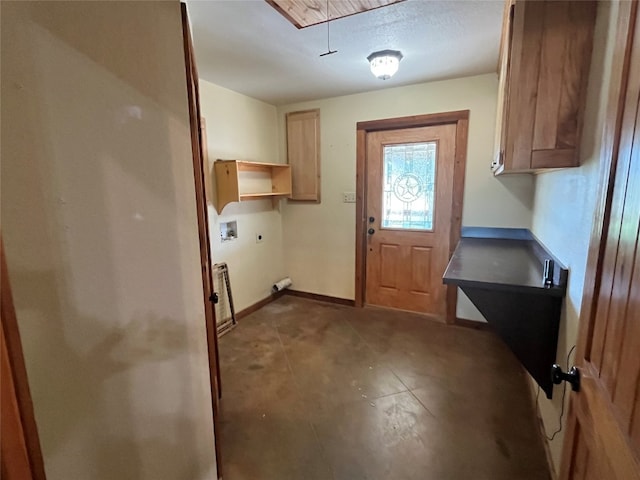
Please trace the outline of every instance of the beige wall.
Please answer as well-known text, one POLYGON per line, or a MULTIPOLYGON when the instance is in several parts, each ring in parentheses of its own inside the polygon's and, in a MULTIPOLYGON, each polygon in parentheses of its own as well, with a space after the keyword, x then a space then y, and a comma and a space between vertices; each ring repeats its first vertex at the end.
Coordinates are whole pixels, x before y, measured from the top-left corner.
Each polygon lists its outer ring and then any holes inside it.
POLYGON ((29 380, 49 480, 89 479, 208 480, 216 478, 204 319, 179 2, 1 2, 2 16, 1 88, 2 228, 29 380))
POLYGON ((200 97, 202 114, 206 122, 209 165, 209 216, 213 262, 226 262, 229 268, 235 309, 239 311, 269 296, 272 284, 284 276, 284 266, 282 244, 282 224, 280 210, 273 208, 271 200, 262 200, 228 204, 219 216, 215 208, 215 176, 213 172, 213 164, 216 159, 233 159, 272 163, 278 161, 277 128, 276 107, 200 79, 200 97), (234 240, 222 242, 220 235, 220 222, 237 221, 238 237, 234 240), (264 237, 261 243, 256 243, 256 233, 264 237))
MULTIPOLYGON (((533 187, 533 179, 530 175, 506 176, 495 179, 489 168, 493 155, 497 89, 497 76, 492 74, 389 89, 372 92, 289 105, 278 108, 280 144, 280 157, 284 162, 286 157, 284 116, 285 112, 314 108, 321 109, 322 189, 322 204, 287 204, 284 210, 283 229, 286 268, 294 283, 294 289, 345 298, 354 299, 355 251, 355 204, 342 204, 342 192, 355 192, 356 123, 360 121, 469 109, 470 113, 463 223, 469 226, 530 227, 533 187)), ((458 309, 458 316, 475 319, 483 318, 461 294, 458 309)))
MULTIPOLYGON (((581 167, 537 175, 536 182, 532 231, 569 269, 569 281, 560 328, 560 334, 557 352, 557 360, 564 368, 569 350, 576 344, 589 243, 599 185, 603 124, 606 107, 614 42, 617 2, 600 2, 599 7, 587 98, 587 106, 581 146, 581 167)), ((552 402, 540 395, 539 406, 546 431, 550 435, 557 429, 562 399, 562 387, 555 387, 552 402)), ((564 430, 549 444, 555 469, 559 471, 564 430)))

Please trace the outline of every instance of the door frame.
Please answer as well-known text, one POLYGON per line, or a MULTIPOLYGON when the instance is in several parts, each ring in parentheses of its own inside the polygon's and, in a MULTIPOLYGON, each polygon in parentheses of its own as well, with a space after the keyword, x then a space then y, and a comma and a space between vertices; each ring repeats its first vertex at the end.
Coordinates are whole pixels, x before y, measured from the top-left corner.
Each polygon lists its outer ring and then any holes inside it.
MULTIPOLYGON (((456 125, 454 173, 452 196, 451 230, 449 242, 449 256, 451 256, 460 238, 461 231, 464 187, 466 164, 468 128, 470 111, 465 110, 358 122, 356 126, 357 141, 356 152, 356 245, 355 274, 355 307, 363 307, 365 300, 366 278, 366 230, 367 168, 366 139, 368 133, 379 131, 415 128, 451 124, 456 125)), ((455 323, 456 319, 457 287, 448 285, 446 299, 446 323, 455 323)))
MULTIPOLYGON (((631 58, 635 22, 640 20, 638 0, 631 2, 620 2, 616 25, 616 34, 605 118, 600 153, 601 162, 598 174, 599 188, 593 224, 591 232, 577 337, 576 359, 583 359, 589 340, 594 336, 592 319, 596 314, 602 273, 616 177, 616 173, 622 130, 623 118, 631 58)), ((573 440, 577 426, 576 412, 579 403, 575 393, 571 392, 562 452, 559 479, 569 478, 572 457, 574 453, 574 445, 573 440)), ((620 438, 613 434, 609 437, 616 443, 620 438)), ((610 432, 613 424, 604 419, 610 432)))
POLYGON ((2 341, 0 346, 3 364, 7 360, 11 378, 2 378, 2 400, 9 400, 9 406, 3 402, 1 420, 2 430, 1 434, 3 473, 7 474, 7 480, 11 480, 13 474, 29 480, 46 480, 44 463, 29 385, 19 329, 10 284, 3 242, 0 235, 0 262, 1 306, 0 321, 2 333, 2 341), (11 463, 11 471, 5 471, 4 462, 11 463))
POLYGON ((212 415, 213 419, 212 429, 214 434, 214 446, 216 457, 217 478, 222 478, 222 465, 220 441, 220 431, 218 427, 219 401, 222 395, 217 332, 215 315, 211 252, 206 197, 206 178, 204 160, 204 143, 201 112, 199 98, 199 84, 186 3, 180 3, 182 22, 183 44, 185 59, 186 81, 194 178, 194 190, 196 205, 202 282, 205 318, 206 339, 207 343, 212 415))

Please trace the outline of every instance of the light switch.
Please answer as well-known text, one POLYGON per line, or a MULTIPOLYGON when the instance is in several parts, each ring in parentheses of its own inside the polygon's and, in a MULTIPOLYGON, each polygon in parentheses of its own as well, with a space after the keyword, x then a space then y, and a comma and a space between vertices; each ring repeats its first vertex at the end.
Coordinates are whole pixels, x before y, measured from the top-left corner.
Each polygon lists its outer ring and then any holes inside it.
POLYGON ((356 196, 355 192, 344 192, 343 195, 343 203, 356 203, 356 196))

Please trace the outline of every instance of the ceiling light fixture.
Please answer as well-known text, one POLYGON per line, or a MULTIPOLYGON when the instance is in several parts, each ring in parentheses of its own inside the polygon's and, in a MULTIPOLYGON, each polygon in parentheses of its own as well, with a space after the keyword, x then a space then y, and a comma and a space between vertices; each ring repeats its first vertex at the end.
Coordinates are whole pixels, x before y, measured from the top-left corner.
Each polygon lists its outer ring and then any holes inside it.
POLYGON ((390 79, 398 70, 400 60, 404 57, 400 51, 390 50, 384 50, 376 52, 370 54, 367 58, 370 64, 371 72, 378 78, 384 80, 390 79))

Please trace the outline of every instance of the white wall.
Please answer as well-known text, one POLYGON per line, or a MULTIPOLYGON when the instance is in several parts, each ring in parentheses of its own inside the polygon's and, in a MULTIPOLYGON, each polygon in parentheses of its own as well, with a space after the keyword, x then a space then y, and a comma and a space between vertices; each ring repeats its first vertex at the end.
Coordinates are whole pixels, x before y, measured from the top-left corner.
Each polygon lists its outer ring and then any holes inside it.
MULTIPOLYGON (((617 11, 617 2, 600 2, 599 7, 587 98, 587 105, 581 145, 581 167, 537 175, 536 181, 532 231, 569 269, 568 288, 564 304, 557 355, 557 360, 564 368, 568 352, 576 342, 590 236, 599 186, 603 123, 605 115, 613 49, 617 11)), ((550 436, 557 428, 561 408, 562 390, 561 386, 555 388, 553 401, 548 401, 544 395, 540 395, 539 406, 546 430, 550 436)), ((559 471, 564 431, 549 444, 555 468, 559 471)))
MULTIPOLYGON (((317 108, 321 110, 322 204, 287 204, 284 210, 283 229, 286 267, 297 290, 354 299, 355 257, 355 205, 342 203, 342 192, 355 192, 356 148, 356 123, 360 121, 470 109, 470 118, 464 199, 463 226, 530 227, 533 190, 533 178, 528 175, 516 175, 494 178, 490 170, 493 151, 497 94, 497 74, 488 74, 479 76, 415 85, 283 106, 278 109, 281 160, 285 161, 285 112, 317 108)), ((457 314, 464 318, 482 319, 479 313, 461 294, 457 314)))
POLYGON ((49 480, 89 479, 184 480, 216 478, 196 214, 179 2, 1 2, 2 230, 32 396, 49 480))
POLYGON ((241 310, 269 296, 272 284, 284 276, 284 265, 282 243, 282 223, 279 209, 274 209, 270 199, 227 204, 219 216, 215 208, 215 176, 213 172, 213 164, 216 159, 233 159, 272 163, 278 162, 277 125, 276 107, 221 87, 201 79, 200 84, 201 112, 206 121, 209 167, 209 187, 208 196, 212 254, 214 262, 224 262, 228 264, 236 312, 241 310), (220 235, 220 222, 237 221, 238 237, 234 240, 222 242, 220 235), (256 243, 256 233, 264 237, 261 243, 256 243))

